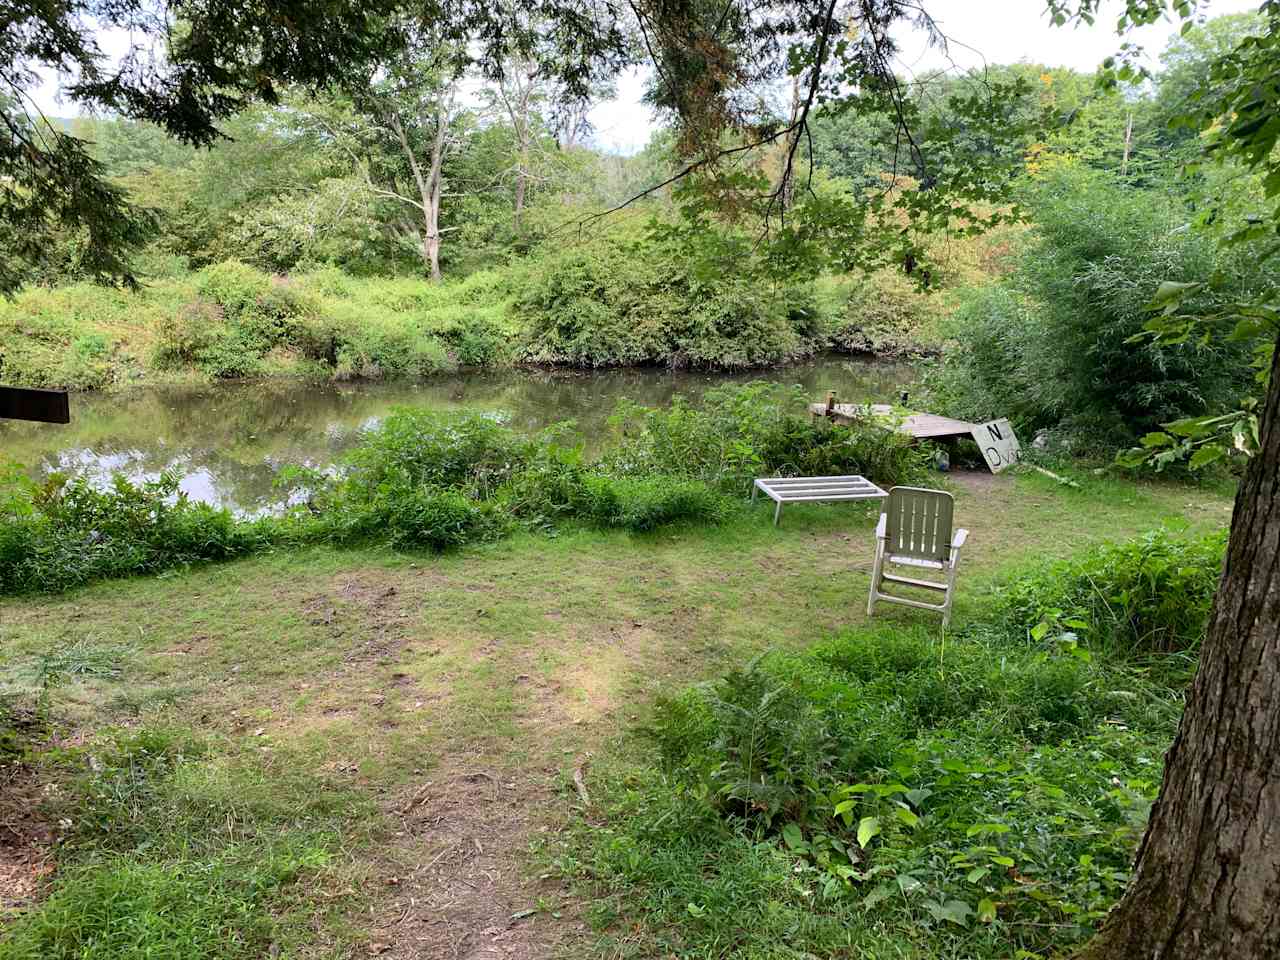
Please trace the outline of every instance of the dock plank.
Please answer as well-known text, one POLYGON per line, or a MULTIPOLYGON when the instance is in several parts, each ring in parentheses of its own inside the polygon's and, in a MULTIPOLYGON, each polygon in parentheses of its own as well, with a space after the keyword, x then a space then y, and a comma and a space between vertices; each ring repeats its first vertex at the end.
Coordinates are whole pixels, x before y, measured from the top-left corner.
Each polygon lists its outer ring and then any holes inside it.
MULTIPOLYGON (((916 413, 906 416, 898 426, 898 430, 918 439, 930 439, 957 436, 968 437, 975 428, 975 424, 931 413, 916 413)), ((847 424, 857 420, 865 420, 869 414, 872 419, 887 420, 893 418, 893 407, 883 404, 872 404, 869 409, 864 405, 836 404, 831 414, 827 415, 825 403, 814 403, 809 406, 810 413, 816 416, 828 416, 837 423, 847 424)))

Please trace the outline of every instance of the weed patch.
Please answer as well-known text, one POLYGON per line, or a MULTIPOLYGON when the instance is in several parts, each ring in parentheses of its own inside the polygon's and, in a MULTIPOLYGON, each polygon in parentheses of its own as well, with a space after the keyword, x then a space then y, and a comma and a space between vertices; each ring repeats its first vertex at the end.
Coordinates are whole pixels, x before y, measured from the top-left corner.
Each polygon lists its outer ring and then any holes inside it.
MULTIPOLYGON (((741 956, 828 955, 851 949, 864 956, 1040 956, 1085 940, 1123 890, 1133 852, 1159 785, 1162 754, 1176 727, 1187 671, 1151 665, 1160 648, 1147 643, 1143 670, 1127 657, 1132 619, 1098 620, 1092 649, 1066 642, 1038 645, 1011 638, 1004 621, 1014 597, 1039 616, 1046 583, 1069 592, 1073 583, 1056 569, 1016 580, 1002 601, 956 638, 887 625, 845 631, 800 653, 770 653, 717 680, 658 701, 643 729, 644 759, 605 775, 601 810, 562 850, 558 866, 585 885, 606 949, 622 950, 621 928, 632 950, 741 956)), ((1068 562, 1073 570, 1110 571, 1109 584, 1148 582, 1151 566, 1175 568, 1221 550, 1221 537, 1180 545, 1155 535, 1068 562)), ((1140 603, 1143 623, 1159 617, 1140 603)), ((1169 576, 1198 583, 1186 570, 1169 576)))
POLYGON ((54 787, 44 792, 45 813, 63 825, 57 852, 59 867, 42 902, 15 917, 6 927, 0 950, 3 960, 123 958, 246 958, 286 952, 325 915, 306 902, 313 886, 331 873, 344 833, 370 814, 368 803, 349 791, 333 788, 284 760, 273 762, 238 754, 182 728, 151 726, 107 733, 81 747, 43 752, 37 759, 54 787))
POLYGON ((1212 601, 1220 579, 1227 538, 1225 529, 1195 539, 1175 537, 1164 529, 1121 544, 1105 545, 1072 559, 1051 564, 1013 580, 999 591, 996 619, 1007 624, 1012 634, 1038 642, 1073 642, 1078 636, 1091 645, 1105 647, 1117 654, 1137 656, 1197 651, 1203 638, 1212 601))

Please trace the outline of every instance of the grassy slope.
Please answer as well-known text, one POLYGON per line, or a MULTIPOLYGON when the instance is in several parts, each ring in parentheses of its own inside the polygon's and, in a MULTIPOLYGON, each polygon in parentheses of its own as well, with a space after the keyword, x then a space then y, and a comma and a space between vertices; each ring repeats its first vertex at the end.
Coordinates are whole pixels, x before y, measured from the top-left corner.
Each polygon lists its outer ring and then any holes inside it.
MULTIPOLYGON (((769 525, 770 506, 760 505, 749 519, 723 528, 644 537, 582 532, 551 539, 530 536, 437 558, 327 549, 282 554, 160 578, 103 584, 62 597, 0 603, 0 670, 12 676, 38 654, 77 640, 125 651, 121 679, 77 679, 54 694, 64 742, 92 741, 105 726, 188 726, 213 745, 200 767, 239 769, 248 780, 290 774, 280 789, 299 802, 324 791, 339 797, 321 817, 330 830, 309 870, 267 906, 279 919, 281 941, 311 955, 340 955, 348 942, 389 957, 501 947, 540 957, 555 940, 570 954, 585 953, 590 942, 556 881, 528 879, 522 855, 539 832, 560 825, 577 800, 568 773, 628 727, 652 695, 712 675, 768 646, 803 647, 839 626, 863 620, 871 552, 871 516, 848 506, 790 508, 780 531, 769 525), (312 924, 309 903, 322 908, 312 924)), ((1094 480, 1076 492, 1034 476, 959 479, 957 517, 973 531, 962 568, 957 621, 978 608, 986 585, 1012 565, 1127 536, 1179 516, 1203 527, 1227 522, 1230 502, 1215 492, 1094 480)), ((216 856, 196 843, 192 852, 161 849, 140 858, 195 865, 216 856)), ((896 607, 881 616, 915 623, 922 614, 896 607)), ((241 814, 233 804, 225 812, 231 834, 241 814)), ((122 950, 92 956, 136 956, 122 950)))

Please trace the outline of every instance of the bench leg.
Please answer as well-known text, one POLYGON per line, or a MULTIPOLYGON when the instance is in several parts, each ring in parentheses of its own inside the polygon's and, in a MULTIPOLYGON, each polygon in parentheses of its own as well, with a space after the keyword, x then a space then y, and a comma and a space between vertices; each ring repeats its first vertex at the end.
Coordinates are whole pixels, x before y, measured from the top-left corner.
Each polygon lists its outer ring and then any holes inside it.
POLYGON ((780 500, 776 503, 774 522, 775 527, 779 526, 781 512, 783 505, 782 501, 780 500))

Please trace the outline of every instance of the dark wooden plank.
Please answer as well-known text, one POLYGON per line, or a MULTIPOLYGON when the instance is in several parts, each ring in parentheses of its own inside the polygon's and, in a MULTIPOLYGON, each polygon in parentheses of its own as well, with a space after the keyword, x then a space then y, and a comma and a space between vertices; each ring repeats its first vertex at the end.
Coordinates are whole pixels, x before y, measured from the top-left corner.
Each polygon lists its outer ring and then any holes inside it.
POLYGON ((4 387, 0 385, 0 419, 13 419, 29 421, 65 424, 70 423, 69 400, 67 391, 26 388, 4 387))

